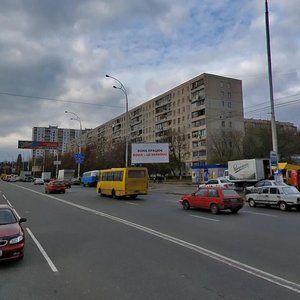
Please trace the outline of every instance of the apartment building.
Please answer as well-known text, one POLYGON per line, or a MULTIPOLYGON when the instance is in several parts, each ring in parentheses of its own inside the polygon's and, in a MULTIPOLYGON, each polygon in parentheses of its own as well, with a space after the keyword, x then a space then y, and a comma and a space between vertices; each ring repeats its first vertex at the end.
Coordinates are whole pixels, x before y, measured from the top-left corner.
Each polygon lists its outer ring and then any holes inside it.
MULTIPOLYGON (((225 132, 231 131, 239 132, 243 137, 244 133, 244 121, 243 108, 242 85, 241 80, 204 73, 175 87, 168 91, 128 111, 128 128, 126 128, 126 113, 122 114, 82 135, 82 145, 94 147, 97 151, 101 151, 105 145, 110 146, 125 139, 126 134, 130 143, 157 142, 169 141, 171 147, 171 136, 180 136, 182 144, 181 148, 183 160, 186 164, 187 169, 192 166, 203 165, 210 161, 210 150, 215 146, 212 144, 218 142, 218 136, 224 136, 225 132)), ((68 151, 75 151, 77 142, 73 141, 68 146, 68 151)))
MULTIPOLYGON (((32 150, 32 157, 34 158, 47 156, 52 155, 62 154, 66 152, 66 148, 68 143, 69 143, 73 140, 78 142, 80 135, 80 130, 76 129, 58 128, 58 126, 51 126, 47 127, 33 127, 32 132, 32 140, 34 141, 59 142, 59 149, 36 149, 32 150)), ((83 135, 89 130, 87 129, 81 131, 83 135)))
MULTIPOLYGON (((250 118, 252 119, 244 119, 245 127, 245 132, 250 132, 253 128, 257 128, 261 127, 262 128, 266 128, 266 126, 269 126, 271 129, 271 122, 270 120, 256 119, 250 118)), ((284 122, 276 121, 276 127, 285 130, 287 130, 293 133, 297 133, 297 126, 290 122, 284 122)))

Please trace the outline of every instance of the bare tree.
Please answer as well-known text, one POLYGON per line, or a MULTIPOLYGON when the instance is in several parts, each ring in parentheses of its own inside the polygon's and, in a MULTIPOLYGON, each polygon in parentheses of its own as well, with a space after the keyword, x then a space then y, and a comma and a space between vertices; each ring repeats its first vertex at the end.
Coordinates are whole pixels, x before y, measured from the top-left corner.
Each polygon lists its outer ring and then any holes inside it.
POLYGON ((233 130, 228 130, 218 131, 220 130, 211 132, 207 138, 207 143, 208 163, 226 163, 230 160, 239 159, 243 158, 243 134, 241 131, 233 130))

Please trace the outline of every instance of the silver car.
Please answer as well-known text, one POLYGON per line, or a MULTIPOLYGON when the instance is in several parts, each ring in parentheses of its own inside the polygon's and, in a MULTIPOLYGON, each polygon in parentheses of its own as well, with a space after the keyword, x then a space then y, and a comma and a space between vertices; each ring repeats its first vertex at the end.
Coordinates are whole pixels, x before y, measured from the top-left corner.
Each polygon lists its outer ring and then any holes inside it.
POLYGON ((283 186, 277 186, 263 187, 256 193, 251 193, 246 195, 246 199, 250 207, 254 207, 258 205, 272 206, 276 206, 280 208, 283 212, 289 208, 296 208, 298 211, 300 207, 300 193, 296 187, 292 186, 285 185, 283 186))
POLYGON ((283 183, 279 183, 274 180, 262 180, 251 186, 245 188, 245 194, 253 193, 257 193, 262 187, 275 186, 287 186, 287 184, 283 183))

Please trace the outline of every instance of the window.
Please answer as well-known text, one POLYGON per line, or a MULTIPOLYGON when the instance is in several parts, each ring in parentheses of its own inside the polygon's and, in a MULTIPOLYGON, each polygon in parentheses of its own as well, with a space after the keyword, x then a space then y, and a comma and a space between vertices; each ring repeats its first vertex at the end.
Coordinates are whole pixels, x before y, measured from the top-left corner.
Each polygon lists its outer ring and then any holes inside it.
POLYGON ((205 189, 201 189, 199 190, 194 194, 201 197, 202 197, 206 196, 207 190, 205 189))
POLYGON ((270 194, 277 194, 277 190, 278 192, 277 188, 270 188, 270 194))
POLYGON ((221 124, 222 127, 225 127, 225 121, 222 121, 221 124))
POLYGON ((224 82, 222 80, 220 83, 220 87, 223 88, 224 86, 224 82))
POLYGON ((218 193, 217 190, 213 189, 210 189, 208 192, 208 197, 218 197, 218 193))

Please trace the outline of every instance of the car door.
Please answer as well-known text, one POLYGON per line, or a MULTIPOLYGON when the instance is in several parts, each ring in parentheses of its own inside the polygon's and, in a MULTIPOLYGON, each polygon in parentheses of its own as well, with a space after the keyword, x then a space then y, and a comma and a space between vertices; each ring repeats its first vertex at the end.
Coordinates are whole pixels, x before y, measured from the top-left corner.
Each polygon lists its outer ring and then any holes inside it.
POLYGON ((276 187, 270 187, 269 199, 267 200, 269 201, 268 204, 271 205, 277 205, 278 201, 279 203, 280 197, 280 192, 278 188, 276 187))
POLYGON ((205 208, 205 204, 207 196, 207 193, 208 189, 204 188, 200 189, 199 189, 192 198, 191 205, 192 206, 200 208, 205 208))
POLYGON ((205 207, 203 207, 209 209, 211 204, 214 203, 218 205, 220 204, 220 200, 218 191, 215 189, 209 189, 208 192, 207 197, 205 199, 205 204, 204 202, 205 207))
POLYGON ((263 188, 261 188, 258 193, 257 196, 256 202, 259 204, 268 204, 269 202, 269 188, 267 187, 263 188))

